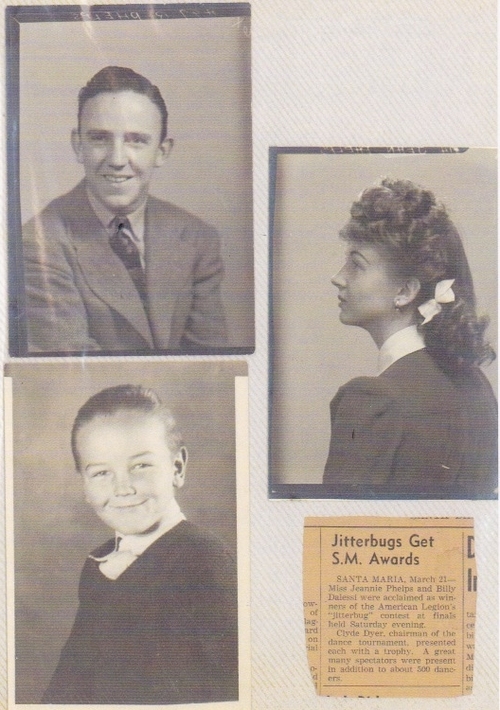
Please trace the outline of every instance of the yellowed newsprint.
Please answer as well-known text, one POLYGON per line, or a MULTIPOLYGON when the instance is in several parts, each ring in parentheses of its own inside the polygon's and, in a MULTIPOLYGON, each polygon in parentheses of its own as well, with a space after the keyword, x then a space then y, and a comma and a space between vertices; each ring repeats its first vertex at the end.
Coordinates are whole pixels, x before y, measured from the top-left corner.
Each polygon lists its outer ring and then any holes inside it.
POLYGON ((306 518, 304 529, 304 615, 307 652, 312 677, 318 695, 352 697, 439 697, 464 695, 472 692, 477 581, 475 561, 473 520, 469 518, 403 518, 346 517, 342 518, 306 518))

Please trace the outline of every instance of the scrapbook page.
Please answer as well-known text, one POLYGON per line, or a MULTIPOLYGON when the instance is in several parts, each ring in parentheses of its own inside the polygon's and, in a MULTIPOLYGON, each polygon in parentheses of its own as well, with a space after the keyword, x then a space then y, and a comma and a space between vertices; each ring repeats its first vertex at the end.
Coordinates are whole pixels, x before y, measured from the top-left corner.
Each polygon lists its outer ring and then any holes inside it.
POLYGON ((497 161, 496 2, 484 0, 458 4, 445 0, 350 0, 73 4, 22 1, 1 3, 4 52, 4 134, 2 324, 4 457, 1 597, 6 600, 0 616, 0 705, 5 708, 130 706, 259 710, 489 710, 498 706, 497 427, 497 161), (392 248, 415 239, 423 249, 395 258, 392 248), (447 328, 449 313, 466 326, 447 328), (377 288, 366 285, 365 264, 377 288))

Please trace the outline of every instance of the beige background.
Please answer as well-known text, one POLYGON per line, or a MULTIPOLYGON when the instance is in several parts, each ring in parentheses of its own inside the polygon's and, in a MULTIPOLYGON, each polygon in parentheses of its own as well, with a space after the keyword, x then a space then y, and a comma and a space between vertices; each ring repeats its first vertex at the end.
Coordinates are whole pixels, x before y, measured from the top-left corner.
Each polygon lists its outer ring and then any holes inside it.
POLYGON ((69 191, 83 176, 82 166, 77 162, 70 144, 71 129, 77 126, 77 93, 97 71, 108 65, 127 66, 142 74, 159 87, 169 111, 168 134, 174 141, 174 148, 165 165, 154 172, 151 193, 182 207, 214 225, 220 232, 226 273, 223 285, 223 296, 232 347, 251 347, 254 343, 253 282, 250 51, 250 18, 229 18, 84 22, 41 22, 20 24, 20 167, 21 214, 23 223, 45 206, 50 200, 69 191))
MULTIPOLYGON (((330 279, 343 265, 346 246, 338 237, 339 230, 348 221, 351 204, 361 192, 384 176, 409 179, 432 190, 445 205, 462 238, 475 283, 479 312, 490 315, 489 339, 497 344, 497 246, 496 242, 497 160, 496 150, 471 149, 459 154, 381 155, 340 155, 282 154, 278 155, 272 252, 273 323, 272 450, 271 479, 276 483, 321 483, 330 439, 330 418, 329 403, 341 385, 357 375, 376 376, 377 349, 369 334, 362 329, 343 325, 339 320, 337 292, 330 279), (307 447, 301 433, 307 428, 307 447)), ((497 369, 494 363, 484 370, 496 386, 497 369)))
MULTIPOLYGON (((252 710, 490 710, 498 707, 497 580, 497 504, 490 501, 354 501, 268 500, 268 426, 267 422, 268 370, 268 147, 273 145, 312 146, 353 145, 450 145, 493 146, 497 145, 496 0, 296 0, 252 0, 252 120, 253 124, 256 305, 256 353, 249 358, 251 415, 252 677, 252 710), (366 699, 320 698, 315 695, 307 664, 302 611, 302 533, 304 517, 325 515, 474 516, 479 581, 476 656, 473 696, 450 699, 366 699)), ((0 315, 0 336, 6 358, 6 305, 0 315)), ((5 226, 5 201, 0 201, 0 209, 5 226)), ((308 428, 300 433, 307 448, 308 428)), ((43 4, 34 0, 18 0, 22 4, 43 4)), ((0 658, 0 672, 5 677, 5 664, 0 658)), ((5 268, 2 283, 5 291, 5 268)))

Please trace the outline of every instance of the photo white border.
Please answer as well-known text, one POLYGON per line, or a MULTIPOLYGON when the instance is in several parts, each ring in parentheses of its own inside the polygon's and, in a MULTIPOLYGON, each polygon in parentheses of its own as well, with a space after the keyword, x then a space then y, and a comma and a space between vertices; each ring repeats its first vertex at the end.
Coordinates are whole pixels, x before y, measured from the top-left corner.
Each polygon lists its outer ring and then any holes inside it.
MULTIPOLYGON (((154 705, 126 705, 131 710, 152 710, 156 708, 172 707, 178 710, 191 710, 198 707, 202 710, 249 710, 251 689, 250 636, 250 557, 249 550, 250 540, 249 517, 249 419, 248 376, 235 376, 235 428, 236 484, 237 547, 238 595, 238 657, 239 701, 154 705)), ((9 710, 44 710, 48 704, 36 703, 15 703, 16 676, 15 655, 15 585, 14 562, 14 462, 13 439, 13 377, 3 377, 4 390, 5 440, 6 545, 7 615, 7 701, 9 710)), ((85 710, 104 710, 115 707, 123 707, 123 704, 65 704, 64 707, 85 710)))

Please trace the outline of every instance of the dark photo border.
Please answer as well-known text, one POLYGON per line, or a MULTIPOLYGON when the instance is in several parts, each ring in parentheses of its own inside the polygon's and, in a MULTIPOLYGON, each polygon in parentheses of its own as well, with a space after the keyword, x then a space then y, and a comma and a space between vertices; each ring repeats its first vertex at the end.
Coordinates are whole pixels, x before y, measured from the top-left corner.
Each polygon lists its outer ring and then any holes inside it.
MULTIPOLYGON (((324 147, 274 146, 269 148, 269 308, 269 330, 268 422, 269 438, 268 461, 268 498, 273 499, 337 499, 368 500, 463 499, 470 497, 457 487, 443 486, 441 490, 435 490, 431 493, 419 490, 417 495, 411 485, 398 487, 397 492, 388 485, 367 486, 361 492, 359 485, 343 484, 332 485, 320 483, 281 483, 285 472, 275 463, 279 456, 276 452, 283 436, 283 422, 277 421, 275 401, 279 386, 276 368, 276 357, 277 353, 276 332, 280 325, 274 287, 276 236, 276 211, 279 200, 283 198, 283 192, 277 193, 280 189, 286 192, 287 184, 282 174, 280 181, 278 161, 280 156, 289 155, 347 156, 386 155, 414 156, 425 155, 459 155, 470 151, 465 147, 370 147, 366 146, 346 147, 340 146, 324 147)), ((300 429, 298 424, 294 435, 304 448, 308 446, 308 427, 315 427, 314 423, 303 421, 300 429)), ((292 401, 288 395, 286 406, 288 411, 300 408, 301 402, 297 397, 292 401)), ((347 221, 350 203, 346 203, 345 221, 347 221)), ((287 353, 281 357, 301 357, 294 353, 287 353)), ((408 177, 403 174, 394 176, 389 170, 391 177, 408 177)), ((300 294, 301 284, 294 284, 300 294)), ((332 390, 329 394, 330 400, 336 393, 332 390)), ((303 209, 307 210, 311 205, 305 205, 303 209)), ((337 237, 333 231, 332 240, 337 237)), ((332 317, 336 319, 337 315, 333 313, 332 317)), ((494 363, 490 369, 496 369, 494 363)), ((294 331, 296 337, 300 336, 294 331)))
MULTIPOLYGON (((65 23, 130 21, 135 22, 157 21, 208 20, 216 18, 234 18, 246 35, 250 36, 249 20, 251 13, 250 2, 236 3, 136 4, 83 6, 79 5, 9 6, 5 8, 6 36, 6 102, 7 124, 8 286, 9 352, 11 356, 35 357, 46 356, 88 355, 92 356, 117 355, 251 354, 255 348, 252 203, 252 187, 248 196, 240 200, 246 204, 240 215, 241 234, 226 234, 226 254, 231 253, 232 264, 242 261, 241 276, 234 265, 224 301, 230 334, 228 347, 191 347, 188 351, 183 348, 172 350, 162 348, 148 349, 76 350, 47 351, 28 349, 26 301, 22 241, 20 237, 24 219, 21 209, 21 128, 20 45, 21 25, 29 23, 65 23), (240 251, 234 262, 235 244, 240 251), (236 332, 232 338, 232 322, 236 332)), ((246 114, 242 120, 246 123, 244 139, 250 145, 244 157, 236 157, 242 170, 252 173, 249 56, 244 58, 248 65, 248 92, 246 114)), ((222 255, 224 260, 224 234, 221 234, 223 244, 222 255)), ((225 268, 228 285, 229 269, 225 268)))

